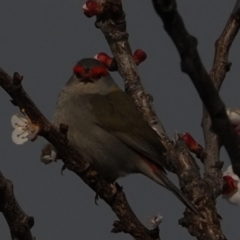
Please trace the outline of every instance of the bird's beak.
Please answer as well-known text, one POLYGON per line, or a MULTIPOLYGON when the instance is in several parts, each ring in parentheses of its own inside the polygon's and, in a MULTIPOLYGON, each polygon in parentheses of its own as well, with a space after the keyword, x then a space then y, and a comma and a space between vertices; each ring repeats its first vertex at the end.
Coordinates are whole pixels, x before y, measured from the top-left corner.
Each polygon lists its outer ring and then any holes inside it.
POLYGON ((94 82, 91 76, 87 75, 84 75, 84 76, 80 78, 80 82, 88 83, 89 82, 93 83, 94 82))

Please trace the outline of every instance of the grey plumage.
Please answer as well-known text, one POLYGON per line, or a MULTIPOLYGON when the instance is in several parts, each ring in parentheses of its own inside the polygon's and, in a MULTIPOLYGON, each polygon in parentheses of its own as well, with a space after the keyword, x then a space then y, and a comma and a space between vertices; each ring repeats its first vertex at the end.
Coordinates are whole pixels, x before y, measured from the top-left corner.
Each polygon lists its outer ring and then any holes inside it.
POLYGON ((99 67, 104 69, 104 65, 96 59, 83 59, 76 64, 82 72, 76 73, 72 76, 63 88, 59 95, 52 123, 58 127, 61 122, 69 126, 68 137, 70 144, 88 161, 101 173, 106 180, 114 182, 117 178, 133 173, 142 173, 156 182, 170 190, 188 207, 192 209, 195 213, 199 214, 198 210, 167 177, 164 171, 164 167, 161 159, 166 152, 157 134, 142 117, 140 112, 132 101, 116 84, 108 72, 103 76, 100 74, 91 79, 91 70, 99 67))

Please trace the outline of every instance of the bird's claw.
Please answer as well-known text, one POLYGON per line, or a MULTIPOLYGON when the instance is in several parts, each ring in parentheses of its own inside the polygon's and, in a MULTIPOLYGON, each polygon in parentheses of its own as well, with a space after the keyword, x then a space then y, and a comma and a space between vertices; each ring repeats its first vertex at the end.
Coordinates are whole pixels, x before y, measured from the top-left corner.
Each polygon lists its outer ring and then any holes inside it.
POLYGON ((94 200, 95 205, 99 206, 98 205, 99 195, 100 194, 96 193, 94 200))
POLYGON ((120 191, 124 190, 123 189, 122 185, 121 187, 116 181, 115 184, 115 190, 114 195, 118 189, 118 191, 120 191))
POLYGON ((67 166, 66 168, 66 164, 64 164, 61 169, 61 175, 63 175, 63 171, 66 170, 67 166))
POLYGON ((110 231, 113 233, 117 233, 124 232, 124 228, 122 222, 117 220, 115 221, 114 221, 113 225, 113 229, 110 231))

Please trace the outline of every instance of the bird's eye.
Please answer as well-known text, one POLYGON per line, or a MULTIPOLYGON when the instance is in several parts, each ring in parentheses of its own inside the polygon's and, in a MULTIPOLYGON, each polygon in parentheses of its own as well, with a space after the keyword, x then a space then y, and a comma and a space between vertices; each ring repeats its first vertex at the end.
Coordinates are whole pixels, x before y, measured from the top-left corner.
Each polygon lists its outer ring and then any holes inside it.
POLYGON ((78 65, 76 65, 73 69, 74 74, 79 78, 80 78, 84 75, 85 69, 82 67, 78 65))
POLYGON ((109 75, 108 74, 108 70, 104 67, 95 67, 90 70, 90 74, 92 78, 96 78, 97 79, 102 77, 103 76, 109 75))

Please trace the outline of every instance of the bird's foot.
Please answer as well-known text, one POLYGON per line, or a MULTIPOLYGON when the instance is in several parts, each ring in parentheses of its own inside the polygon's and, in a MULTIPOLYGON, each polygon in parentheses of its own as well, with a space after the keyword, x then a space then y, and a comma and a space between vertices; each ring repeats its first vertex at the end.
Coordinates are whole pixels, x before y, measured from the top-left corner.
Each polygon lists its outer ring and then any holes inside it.
POLYGON ((113 225, 113 229, 110 231, 113 233, 117 233, 124 232, 124 227, 121 221, 115 220, 117 221, 114 221, 113 225))
POLYGON ((114 185, 116 189, 115 194, 117 190, 120 191, 124 190, 123 189, 122 185, 121 187, 116 181, 114 185))
POLYGON ((95 205, 99 206, 98 205, 99 195, 97 192, 94 199, 95 205))

